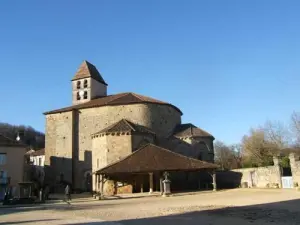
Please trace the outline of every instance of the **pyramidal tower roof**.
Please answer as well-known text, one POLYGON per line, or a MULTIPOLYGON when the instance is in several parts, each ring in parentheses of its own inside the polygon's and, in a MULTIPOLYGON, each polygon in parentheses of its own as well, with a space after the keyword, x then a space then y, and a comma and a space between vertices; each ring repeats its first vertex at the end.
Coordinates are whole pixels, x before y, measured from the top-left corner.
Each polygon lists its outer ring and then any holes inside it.
POLYGON ((89 62, 85 60, 84 60, 82 64, 80 66, 72 80, 72 81, 85 78, 92 78, 95 80, 99 81, 99 82, 104 84, 107 85, 103 78, 95 66, 89 62))

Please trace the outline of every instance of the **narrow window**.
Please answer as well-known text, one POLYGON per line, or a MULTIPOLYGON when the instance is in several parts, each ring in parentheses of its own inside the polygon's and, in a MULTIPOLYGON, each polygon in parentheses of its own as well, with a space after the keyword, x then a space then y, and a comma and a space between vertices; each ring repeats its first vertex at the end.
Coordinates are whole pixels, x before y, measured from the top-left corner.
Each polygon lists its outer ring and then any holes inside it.
POLYGON ((7 177, 7 172, 5 171, 0 171, 0 182, 4 184, 6 184, 8 182, 7 177))
POLYGON ((88 86, 88 81, 86 80, 84 80, 84 88, 87 88, 88 86))
POLYGON ((6 163, 6 159, 7 161, 6 157, 6 153, 0 153, 0 165, 5 165, 6 163))
POLYGON ((79 81, 77 81, 77 89, 80 89, 81 87, 81 82, 79 81))
POLYGON ((84 99, 87 99, 88 98, 88 94, 86 90, 84 93, 84 99))
POLYGON ((197 158, 198 160, 202 160, 202 154, 200 153, 197 158))
POLYGON ((77 100, 80 100, 80 95, 78 91, 77 94, 77 100))
POLYGON ((99 168, 99 159, 97 159, 97 168, 99 168))

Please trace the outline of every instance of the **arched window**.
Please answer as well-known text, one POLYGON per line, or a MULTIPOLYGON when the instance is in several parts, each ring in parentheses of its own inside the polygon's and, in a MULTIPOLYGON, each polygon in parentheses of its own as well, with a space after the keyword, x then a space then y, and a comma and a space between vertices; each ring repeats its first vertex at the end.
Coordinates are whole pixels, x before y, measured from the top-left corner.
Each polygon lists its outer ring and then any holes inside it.
POLYGON ((78 91, 77 94, 77 100, 80 100, 80 95, 78 91))
POLYGON ((84 80, 84 88, 87 88, 88 86, 88 81, 86 80, 84 80))
POLYGON ((79 81, 77 81, 77 89, 80 89, 81 87, 81 82, 79 81))
POLYGON ((84 93, 84 99, 87 99, 88 98, 88 94, 86 90, 84 93))

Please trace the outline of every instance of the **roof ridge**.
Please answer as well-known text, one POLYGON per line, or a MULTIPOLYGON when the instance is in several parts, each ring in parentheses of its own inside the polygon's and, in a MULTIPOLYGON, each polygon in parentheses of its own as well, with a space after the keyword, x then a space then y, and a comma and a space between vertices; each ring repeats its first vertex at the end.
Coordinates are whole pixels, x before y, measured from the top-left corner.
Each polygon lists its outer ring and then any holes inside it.
MULTIPOLYGON (((126 93, 122 93, 116 94, 121 96, 116 97, 118 98, 112 99, 106 103, 106 105, 109 104, 109 103, 119 99, 122 97, 126 96, 128 93, 124 92, 126 93)), ((113 96, 112 94, 111 96, 113 96)), ((116 95, 115 95, 115 96, 116 96, 116 95)))
POLYGON ((179 108, 172 104, 167 102, 163 102, 157 99, 155 99, 151 97, 144 96, 145 98, 144 100, 141 95, 130 92, 124 92, 122 93, 110 94, 106 96, 100 97, 98 97, 87 102, 82 103, 65 107, 59 109, 48 111, 43 113, 44 115, 70 111, 75 110, 89 108, 100 107, 104 107, 110 105, 119 105, 140 104, 144 103, 148 104, 153 104, 166 105, 171 107, 177 111, 182 115, 183 114, 181 110, 179 108), (130 94, 135 97, 133 98, 128 96, 126 100, 126 94, 127 96, 130 94))
POLYGON ((129 125, 130 128, 134 131, 136 131, 136 129, 131 125, 129 120, 123 118, 122 120, 125 121, 126 124, 129 125))
POLYGON ((81 63, 74 76, 72 79, 72 81, 78 80, 81 79, 88 78, 88 77, 97 81, 101 83, 102 83, 107 86, 107 84, 103 78, 101 74, 95 65, 86 60, 82 60, 84 61, 81 63))
POLYGON ((141 98, 142 97, 138 95, 138 94, 131 92, 131 94, 137 98, 142 101, 145 101, 141 98))

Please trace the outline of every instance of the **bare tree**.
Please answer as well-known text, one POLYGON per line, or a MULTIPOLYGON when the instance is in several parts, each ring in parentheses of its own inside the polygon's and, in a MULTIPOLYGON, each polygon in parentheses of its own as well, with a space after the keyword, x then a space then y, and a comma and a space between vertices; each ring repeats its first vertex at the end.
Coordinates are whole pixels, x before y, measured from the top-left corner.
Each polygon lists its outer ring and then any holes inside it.
POLYGON ((289 145, 291 141, 291 137, 290 133, 288 129, 282 122, 276 121, 267 121, 264 126, 263 129, 265 133, 265 137, 269 142, 273 143, 276 148, 279 149, 287 148, 289 145))
POLYGON ((218 141, 214 144, 215 154, 215 160, 217 164, 219 164, 222 170, 233 169, 238 168, 239 166, 239 159, 238 155, 236 151, 235 145, 229 146, 220 141, 218 141))
POLYGON ((234 144, 230 146, 231 151, 233 154, 233 158, 234 158, 232 166, 232 168, 241 168, 242 166, 242 149, 241 144, 234 144))
POLYGON ((293 134, 294 140, 294 144, 298 147, 300 147, 300 112, 293 112, 292 116, 291 117, 291 129, 293 134))

